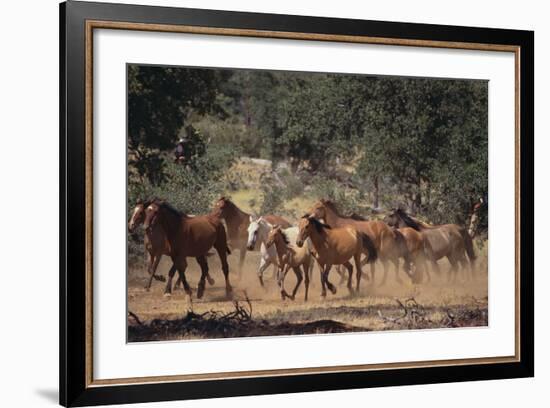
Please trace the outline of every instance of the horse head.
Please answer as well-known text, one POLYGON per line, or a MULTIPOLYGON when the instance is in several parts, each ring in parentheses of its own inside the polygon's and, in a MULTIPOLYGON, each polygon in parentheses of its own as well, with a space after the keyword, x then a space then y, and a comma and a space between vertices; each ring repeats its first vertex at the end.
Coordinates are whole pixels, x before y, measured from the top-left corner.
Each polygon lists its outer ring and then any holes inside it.
POLYGON ((273 227, 269 233, 265 244, 267 248, 268 248, 275 244, 279 234, 282 234, 282 230, 280 226, 278 225, 273 226, 273 227))
POLYGON ((395 228, 399 228, 401 223, 401 218, 396 209, 392 209, 391 212, 384 217, 383 222, 384 222, 391 227, 395 228))
POLYGON ((300 219, 298 226, 298 235, 296 241, 296 245, 301 248, 308 237, 309 239, 314 229, 317 233, 321 233, 325 229, 331 229, 331 227, 325 224, 314 217, 307 214, 300 219))
POLYGON ((248 235, 247 244, 246 246, 248 250, 252 250, 255 248, 260 230, 260 223, 261 217, 257 218, 252 215, 251 215, 249 219, 249 224, 247 229, 248 235))
POLYGON ((328 200, 326 200, 322 199, 314 204, 308 212, 307 215, 319 219, 326 219, 327 209, 327 204, 328 200))
POLYGON ((152 201, 145 209, 145 218, 143 223, 144 227, 147 232, 151 232, 151 231, 158 221, 159 215, 161 208, 161 203, 157 201, 152 201))
POLYGON ((128 230, 131 234, 137 227, 137 226, 143 223, 145 219, 145 209, 147 205, 148 204, 142 201, 138 201, 135 206, 128 224, 128 230))

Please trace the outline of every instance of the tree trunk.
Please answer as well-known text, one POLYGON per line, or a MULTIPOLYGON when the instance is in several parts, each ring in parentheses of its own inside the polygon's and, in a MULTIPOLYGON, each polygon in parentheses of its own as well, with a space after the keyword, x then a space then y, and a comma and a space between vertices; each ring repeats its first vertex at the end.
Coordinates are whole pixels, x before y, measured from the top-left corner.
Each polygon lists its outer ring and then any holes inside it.
POLYGON ((374 208, 379 208, 379 184, 378 175, 375 175, 373 180, 374 184, 373 200, 373 204, 374 208))

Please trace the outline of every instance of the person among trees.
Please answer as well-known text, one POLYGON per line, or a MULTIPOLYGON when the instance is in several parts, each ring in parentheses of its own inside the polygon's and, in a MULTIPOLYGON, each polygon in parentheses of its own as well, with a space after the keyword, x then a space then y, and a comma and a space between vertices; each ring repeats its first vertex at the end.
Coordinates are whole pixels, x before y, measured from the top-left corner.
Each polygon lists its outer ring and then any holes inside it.
POLYGON ((187 158, 186 159, 187 149, 188 151, 186 144, 187 144, 187 140, 185 137, 181 137, 183 138, 180 138, 174 150, 175 162, 180 164, 186 162, 187 158))

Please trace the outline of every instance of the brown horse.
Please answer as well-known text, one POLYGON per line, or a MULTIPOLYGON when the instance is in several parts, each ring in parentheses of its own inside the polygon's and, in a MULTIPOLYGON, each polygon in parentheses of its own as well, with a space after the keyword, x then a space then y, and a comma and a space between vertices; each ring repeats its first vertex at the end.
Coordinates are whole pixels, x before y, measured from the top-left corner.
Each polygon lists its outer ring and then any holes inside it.
MULTIPOLYGON (((260 245, 259 241, 253 248, 247 248, 248 236, 248 227, 251 221, 251 215, 241 210, 228 198, 221 196, 215 204, 213 211, 226 221, 229 242, 232 249, 237 249, 240 251, 239 256, 239 279, 240 279, 247 250, 260 250, 260 245)), ((261 217, 273 225, 279 225, 284 228, 288 228, 292 225, 284 218, 276 215, 265 215, 261 217)))
MULTIPOLYGON (((219 255, 226 284, 226 294, 229 298, 232 290, 229 280, 229 267, 227 261, 227 254, 230 253, 227 243, 225 229, 219 217, 215 214, 191 217, 177 210, 164 201, 156 200, 147 205, 144 226, 149 233, 157 224, 162 228, 169 246, 169 254, 178 272, 186 293, 191 296, 191 290, 185 276, 185 272, 187 265, 186 257, 195 257, 201 268, 201 276, 197 291, 197 297, 201 298, 204 292, 205 280, 208 274, 208 267, 206 256, 213 246, 219 255)), ((169 295, 171 291, 171 284, 174 273, 171 269, 166 285, 165 294, 169 295)))
MULTIPOLYGON (((424 271, 426 273, 428 282, 432 279, 426 266, 426 260, 433 258, 431 246, 428 239, 421 233, 410 227, 403 227, 398 229, 398 232, 404 237, 410 257, 411 262, 415 268, 414 272, 412 272, 410 266, 408 267, 411 278, 414 283, 422 283, 424 275, 424 271)), ((385 217, 384 222, 388 223, 389 219, 385 217)))
POLYGON ((281 292, 281 296, 283 300, 287 297, 294 300, 297 291, 302 281, 305 277, 305 295, 304 300, 308 301, 308 295, 310 278, 309 276, 310 266, 313 259, 310 251, 308 245, 298 247, 291 244, 287 235, 280 226, 274 226, 269 234, 265 246, 269 248, 274 245, 277 253, 279 266, 278 273, 278 282, 281 292), (291 295, 288 295, 284 288, 284 280, 290 268, 292 268, 297 278, 297 282, 291 295))
POLYGON ((306 239, 310 238, 315 251, 315 257, 320 266, 322 291, 321 296, 326 297, 326 287, 334 294, 337 288, 329 281, 329 273, 332 265, 344 265, 348 270, 349 274, 347 286, 350 293, 353 293, 352 282, 353 267, 349 261, 352 257, 355 263, 356 271, 356 291, 359 291, 362 272, 360 258, 362 254, 366 254, 369 261, 374 261, 378 255, 376 249, 370 238, 365 234, 359 232, 352 226, 333 228, 323 223, 314 217, 310 216, 306 214, 299 222, 299 231, 296 244, 300 247, 302 247, 306 239))
MULTIPOLYGON (((144 244, 146 251, 149 256, 149 261, 148 272, 150 276, 145 288, 146 290, 150 289, 153 278, 164 283, 165 277, 156 275, 156 271, 159 263, 163 255, 170 256, 170 248, 166 237, 162 228, 158 224, 149 231, 145 231, 144 238, 144 244)), ((128 225, 129 232, 133 232, 140 225, 145 221, 145 210, 149 203, 144 201, 138 201, 135 206, 128 225)), ((206 278, 209 284, 212 285, 215 283, 214 279, 208 274, 206 278)), ((172 275, 175 273, 175 266, 173 264, 170 271, 172 275)), ((175 287, 182 282, 178 276, 175 287)), ((198 258, 197 261, 200 265, 198 258)))
POLYGON ((467 265, 466 254, 469 261, 470 271, 473 278, 473 273, 476 256, 473 247, 472 240, 466 228, 455 224, 430 225, 420 221, 410 216, 404 210, 398 209, 389 214, 386 218, 389 224, 398 228, 405 227, 409 227, 421 233, 431 247, 431 250, 428 257, 435 271, 439 274, 440 270, 437 261, 443 257, 447 257, 451 265, 449 271, 448 278, 455 280, 459 263, 463 268, 467 265))
MULTIPOLYGON (((323 220, 326 224, 332 227, 353 227, 359 232, 367 235, 374 244, 377 252, 377 257, 384 266, 384 277, 381 286, 385 283, 387 275, 387 262, 390 261, 395 265, 396 278, 400 283, 401 281, 398 275, 399 267, 399 258, 404 258, 405 264, 405 271, 408 275, 408 265, 410 265, 410 255, 404 237, 398 232, 390 227, 385 223, 381 221, 366 221, 357 216, 351 217, 342 216, 333 202, 325 199, 320 199, 307 213, 319 220, 323 220)), ((371 276, 372 282, 374 285, 375 271, 375 264, 371 260, 371 276)))

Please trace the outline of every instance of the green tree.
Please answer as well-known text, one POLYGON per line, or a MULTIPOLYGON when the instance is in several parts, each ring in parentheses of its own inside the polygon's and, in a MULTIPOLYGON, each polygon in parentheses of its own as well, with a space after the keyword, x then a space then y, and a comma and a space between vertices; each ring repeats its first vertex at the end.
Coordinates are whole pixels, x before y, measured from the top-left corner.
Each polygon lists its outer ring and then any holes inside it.
POLYGON ((229 78, 231 71, 224 70, 183 68, 135 65, 128 65, 128 137, 129 165, 133 167, 141 179, 147 178, 150 182, 157 184, 164 180, 166 175, 164 171, 165 161, 160 152, 172 148, 178 137, 181 128, 187 128, 186 132, 193 132, 191 123, 186 123, 190 114, 195 113, 200 115, 213 114, 223 119, 226 115, 217 101, 217 97, 221 83, 229 78))

